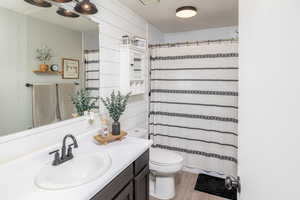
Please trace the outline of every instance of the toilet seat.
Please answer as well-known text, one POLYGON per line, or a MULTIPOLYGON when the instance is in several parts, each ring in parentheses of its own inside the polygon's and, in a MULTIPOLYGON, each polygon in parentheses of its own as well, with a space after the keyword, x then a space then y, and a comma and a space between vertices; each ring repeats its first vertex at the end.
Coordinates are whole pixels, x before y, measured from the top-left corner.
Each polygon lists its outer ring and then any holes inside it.
POLYGON ((167 150, 157 149, 151 148, 150 151, 150 161, 149 166, 151 170, 155 171, 155 172, 163 175, 164 174, 170 174, 175 173, 181 169, 183 165, 183 158, 182 156, 178 154, 167 150))
POLYGON ((176 153, 166 150, 159 149, 153 148, 151 148, 150 151, 150 162, 155 165, 163 166, 174 165, 182 163, 183 159, 184 158, 180 155, 176 153))

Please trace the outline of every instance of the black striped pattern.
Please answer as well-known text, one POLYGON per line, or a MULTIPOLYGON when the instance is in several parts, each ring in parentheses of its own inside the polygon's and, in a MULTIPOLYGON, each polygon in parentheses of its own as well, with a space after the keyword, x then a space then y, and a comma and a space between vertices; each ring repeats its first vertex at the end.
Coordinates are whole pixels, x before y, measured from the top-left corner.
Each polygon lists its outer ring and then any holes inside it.
POLYGON ((87 70, 86 73, 99 72, 101 71, 99 70, 87 70))
POLYGON ((182 129, 197 130, 209 132, 213 132, 223 134, 228 134, 236 136, 237 136, 239 135, 233 132, 227 131, 223 131, 212 129, 206 129, 202 128, 194 127, 183 126, 175 125, 160 123, 149 123, 150 126, 162 126, 167 127, 180 128, 182 129))
POLYGON ((87 87, 86 90, 99 90, 99 88, 95 87, 87 87))
POLYGON ((90 61, 85 60, 85 64, 94 64, 94 63, 98 64, 99 62, 99 60, 88 60, 90 61))
POLYGON ((151 81, 195 81, 210 82, 238 82, 238 80, 234 79, 151 79, 151 81))
POLYGON ((197 59, 214 58, 221 58, 234 57, 238 57, 238 53, 219 53, 217 54, 206 54, 194 55, 190 55, 172 56, 164 56, 152 57, 151 55, 150 59, 153 61, 158 60, 173 60, 190 59, 197 59))
POLYGON ((227 53, 218 52, 212 53, 208 51, 193 54, 188 49, 180 55, 176 55, 172 54, 172 50, 167 54, 162 55, 159 51, 151 57, 150 82, 150 101, 149 124, 150 136, 154 141, 153 147, 175 151, 184 153, 187 159, 185 166, 190 167, 196 165, 207 170, 214 169, 210 165, 224 163, 224 172, 228 174, 232 172, 231 165, 235 167, 238 161, 236 154, 238 148, 237 141, 237 125, 238 121, 237 114, 238 105, 236 104, 238 95, 238 69, 237 60, 239 55, 235 49, 229 47, 227 53), (202 167, 202 162, 208 162, 208 166, 204 163, 202 167), (209 66, 205 63, 209 61, 209 66), (219 100, 214 103, 214 99, 219 100), (189 110, 181 110, 186 108, 189 110))
POLYGON ((216 116, 200 115, 193 114, 179 113, 174 113, 158 111, 152 111, 151 110, 150 115, 157 115, 168 116, 175 117, 192 118, 208 120, 211 120, 227 122, 238 123, 238 120, 234 118, 228 118, 216 116))
POLYGON ((84 59, 85 69, 85 74, 86 90, 93 91, 91 95, 95 95, 93 96, 89 96, 89 99, 95 101, 96 103, 96 105, 92 108, 99 110, 99 87, 97 86, 100 79, 99 76, 100 69, 99 62, 100 64, 99 57, 99 51, 98 49, 94 49, 92 50, 85 50, 84 53, 85 61, 84 59), (93 73, 98 76, 91 77, 88 75, 91 75, 93 73))
POLYGON ((237 67, 213 67, 211 68, 155 68, 150 70, 153 71, 171 71, 186 70, 184 71, 189 70, 229 70, 240 69, 237 67))
POLYGON ((99 79, 86 79, 86 81, 97 81, 101 79, 99 79))
POLYGON ((183 105, 201 106, 212 107, 216 107, 229 108, 238 109, 238 107, 236 106, 222 105, 212 104, 208 104, 192 103, 178 102, 162 101, 151 101, 149 102, 154 104, 155 103, 164 104, 168 104, 183 105))
POLYGON ((197 139, 190 138, 184 137, 182 137, 170 135, 159 133, 153 134, 155 133, 151 133, 148 135, 153 136, 158 136, 171 138, 178 139, 193 141, 195 141, 209 144, 213 144, 223 146, 234 147, 232 148, 238 149, 238 147, 234 145, 223 143, 212 141, 197 139))
POLYGON ((84 53, 88 54, 89 53, 96 53, 100 51, 98 50, 84 50, 84 53))
POLYGON ((229 96, 238 96, 238 92, 228 91, 212 91, 194 90, 178 90, 160 89, 151 89, 151 93, 162 93, 179 94, 191 94, 208 95, 212 95, 229 96))
POLYGON ((165 145, 156 144, 151 146, 154 148, 158 148, 170 150, 181 152, 185 153, 198 155, 207 157, 214 158, 222 160, 230 161, 236 163, 238 163, 237 159, 233 157, 229 156, 223 155, 212 153, 205 152, 201 151, 193 150, 182 148, 174 147, 166 145, 165 145))

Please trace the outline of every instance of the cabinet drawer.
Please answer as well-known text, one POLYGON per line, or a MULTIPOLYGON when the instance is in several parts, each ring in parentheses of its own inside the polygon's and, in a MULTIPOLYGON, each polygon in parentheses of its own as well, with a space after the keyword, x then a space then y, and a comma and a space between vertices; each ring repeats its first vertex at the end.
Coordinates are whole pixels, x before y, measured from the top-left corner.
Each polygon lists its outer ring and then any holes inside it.
POLYGON ((139 174, 143 169, 143 168, 149 164, 149 150, 147 151, 134 162, 134 174, 135 176, 139 174))
POLYGON ((102 190, 94 196, 91 200, 110 200, 114 198, 133 178, 133 164, 132 164, 127 168, 111 182, 102 190))
POLYGON ((133 200, 134 196, 133 198, 134 195, 133 194, 133 184, 131 181, 113 200, 133 200))

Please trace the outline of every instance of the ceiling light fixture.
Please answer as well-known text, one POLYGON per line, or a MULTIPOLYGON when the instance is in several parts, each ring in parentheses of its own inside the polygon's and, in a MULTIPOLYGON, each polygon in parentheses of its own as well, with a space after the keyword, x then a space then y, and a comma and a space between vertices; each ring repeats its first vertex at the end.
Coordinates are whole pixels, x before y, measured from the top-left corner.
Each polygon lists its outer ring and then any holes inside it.
POLYGON ((79 13, 86 15, 90 15, 95 14, 98 12, 97 7, 96 8, 95 4, 91 3, 90 0, 82 0, 81 2, 77 3, 77 4, 74 9, 79 13))
POLYGON ((58 8, 57 12, 56 13, 62 16, 66 17, 75 18, 79 18, 77 17, 81 16, 71 11, 64 8, 60 8, 62 7, 58 8))
POLYGON ((160 0, 138 0, 142 3, 141 4, 145 6, 153 4, 160 3, 160 0))
POLYGON ((180 18, 189 18, 193 17, 197 15, 197 9, 195 7, 191 6, 185 6, 181 7, 177 9, 176 10, 176 16, 180 18))
POLYGON ((51 3, 48 2, 43 0, 23 0, 26 2, 33 5, 40 7, 51 7, 52 6, 51 3))

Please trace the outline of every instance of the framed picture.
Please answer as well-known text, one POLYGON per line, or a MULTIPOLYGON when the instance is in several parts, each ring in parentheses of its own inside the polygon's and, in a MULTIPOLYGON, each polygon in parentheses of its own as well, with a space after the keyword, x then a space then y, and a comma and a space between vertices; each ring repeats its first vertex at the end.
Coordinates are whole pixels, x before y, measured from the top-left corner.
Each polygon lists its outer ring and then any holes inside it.
POLYGON ((79 60, 77 59, 71 59, 63 58, 62 61, 62 72, 63 70, 62 77, 64 79, 79 79, 79 75, 80 67, 79 60))

